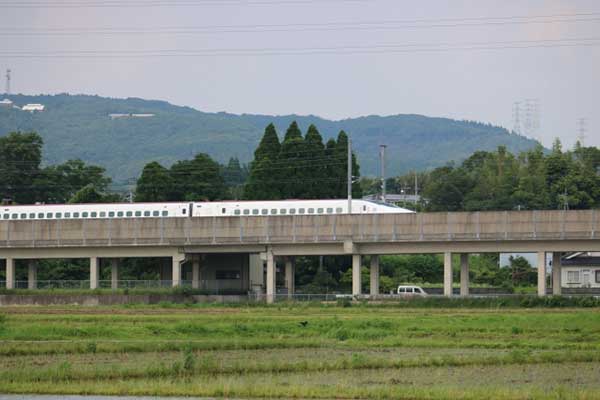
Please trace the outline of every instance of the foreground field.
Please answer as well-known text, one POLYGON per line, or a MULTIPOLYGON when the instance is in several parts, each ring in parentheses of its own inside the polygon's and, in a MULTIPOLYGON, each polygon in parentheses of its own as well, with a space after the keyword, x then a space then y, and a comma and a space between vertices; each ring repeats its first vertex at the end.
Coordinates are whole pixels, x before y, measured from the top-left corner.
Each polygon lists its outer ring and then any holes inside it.
POLYGON ((43 307, 0 309, 0 393, 48 393, 225 396, 230 397, 444 399, 500 398, 504 399, 557 398, 600 399, 600 309, 504 309, 413 309, 367 306, 351 307, 321 306, 243 307, 204 307, 170 308, 148 307, 125 308, 43 307))

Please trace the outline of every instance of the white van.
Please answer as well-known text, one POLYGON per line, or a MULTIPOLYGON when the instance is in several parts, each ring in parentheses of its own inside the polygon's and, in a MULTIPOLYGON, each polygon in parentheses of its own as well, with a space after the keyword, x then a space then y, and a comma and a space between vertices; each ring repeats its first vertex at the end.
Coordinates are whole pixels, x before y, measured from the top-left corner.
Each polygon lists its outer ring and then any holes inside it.
POLYGON ((427 294, 421 287, 417 286, 404 286, 402 285, 397 287, 397 294, 400 296, 427 296, 427 294))

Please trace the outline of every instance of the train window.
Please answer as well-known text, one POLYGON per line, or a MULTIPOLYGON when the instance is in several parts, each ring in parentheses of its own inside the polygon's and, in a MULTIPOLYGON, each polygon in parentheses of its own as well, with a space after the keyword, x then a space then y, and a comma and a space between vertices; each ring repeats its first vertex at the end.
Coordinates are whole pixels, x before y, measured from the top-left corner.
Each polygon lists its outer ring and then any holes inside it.
POLYGON ((164 210, 162 212, 162 216, 164 217, 168 216, 168 211, 164 210))
POLYGON ((305 209, 303 208, 299 208, 298 210, 298 214, 303 214, 305 213, 305 209))
POLYGON ((285 209, 280 209, 280 214, 284 215, 287 214, 287 210, 285 209))
POLYGON ((241 210, 237 209, 235 211, 234 209, 234 214, 237 215, 241 215, 241 210))
POLYGON ((106 217, 106 213, 105 211, 101 211, 99 214, 100 218, 104 218, 106 217))
MULTIPOLYGON (((44 214, 42 213, 38 213, 38 218, 44 219, 42 218, 44 218, 44 214)), ((5 219, 7 219, 6 217, 5 219)))
POLYGON ((318 214, 322 214, 324 211, 324 209, 322 208, 318 208, 317 211, 318 214))
POLYGON ((138 217, 142 216, 142 212, 140 211, 135 211, 135 216, 138 217))
POLYGON ((18 215, 17 213, 13 213, 11 216, 11 219, 18 219, 18 215))
POLYGON ((74 212, 73 214, 73 218, 79 218, 79 214, 80 216, 79 212, 74 212))
POLYGON ((71 213, 69 212, 65 212, 65 218, 70 218, 71 217, 71 213))
POLYGON ((342 213, 343 211, 341 207, 337 207, 336 209, 336 213, 342 213))
POLYGON ((222 214, 225 214, 226 212, 226 208, 222 208, 222 214))
POLYGON ((313 209, 315 208, 308 208, 308 212, 309 214, 313 214, 315 210, 313 209))
POLYGON ((277 209, 271 209, 271 215, 277 215, 277 209))
POLYGON ((267 215, 268 213, 268 209, 262 209, 261 212, 262 215, 267 215))
POLYGON ((159 211, 153 211, 153 213, 152 213, 154 217, 158 217, 160 215, 159 211))
POLYGON ((29 216, 30 219, 35 219, 35 213, 30 213, 29 216))
POLYGON ((112 218, 115 216, 115 212, 114 211, 110 211, 108 214, 109 217, 112 218))
POLYGON ((21 219, 25 219, 27 218, 27 214, 26 213, 22 213, 21 215, 20 213, 20 217, 21 219))
POLYGON ((48 213, 47 212, 46 217, 49 219, 53 218, 53 213, 48 213))
POLYGON ((88 212, 82 212, 82 218, 88 218, 89 214, 88 212))
POLYGON ((257 209, 253 209, 252 212, 253 215, 257 215, 259 214, 259 210, 257 209))
POLYGON ((124 216, 124 212, 122 211, 118 211, 117 213, 117 217, 122 217, 124 216))
POLYGON ((98 213, 96 212, 91 212, 90 215, 92 218, 96 218, 98 215, 98 213))
POLYGON ((363 211, 366 211, 367 207, 365 206, 363 206, 363 211))
POLYGON ((289 214, 294 214, 296 213, 296 209, 294 208, 292 208, 289 210, 289 214))
POLYGON ((244 215, 248 215, 250 214, 250 210, 248 209, 244 209, 243 212, 244 215))
POLYGON ((327 212, 328 214, 332 214, 333 212, 333 208, 327 208, 327 212))
POLYGON ((58 219, 62 218, 62 213, 57 213, 56 212, 55 217, 58 219))
POLYGON ((151 216, 151 212, 149 211, 144 211, 144 216, 147 217, 151 216))
POLYGON ((10 215, 8 214, 4 214, 3 217, 3 219, 9 219, 10 215))
POLYGON ((182 214, 185 215, 186 215, 187 210, 184 208, 182 210, 182 214))
POLYGON ((133 216, 133 212, 131 211, 127 211, 126 214, 127 217, 131 217, 133 216))

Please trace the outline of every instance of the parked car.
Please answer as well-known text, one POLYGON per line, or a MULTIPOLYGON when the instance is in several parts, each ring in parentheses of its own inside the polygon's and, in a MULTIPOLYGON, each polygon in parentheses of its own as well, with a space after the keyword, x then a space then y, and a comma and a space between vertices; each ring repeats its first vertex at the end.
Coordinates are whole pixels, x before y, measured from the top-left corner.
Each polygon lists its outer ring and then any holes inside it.
POLYGON ((427 294, 421 287, 417 286, 408 286, 400 285, 397 290, 397 294, 400 296, 427 296, 427 294))

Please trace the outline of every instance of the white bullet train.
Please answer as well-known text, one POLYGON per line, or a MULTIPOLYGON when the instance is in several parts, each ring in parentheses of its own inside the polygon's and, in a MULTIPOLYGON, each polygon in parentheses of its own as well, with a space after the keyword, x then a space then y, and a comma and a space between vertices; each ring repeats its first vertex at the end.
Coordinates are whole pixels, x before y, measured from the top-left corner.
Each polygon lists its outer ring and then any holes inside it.
MULTIPOLYGON (((0 220, 90 219, 107 218, 146 218, 169 217, 199 217, 264 216, 347 214, 348 200, 341 200, 293 200, 271 201, 233 201, 211 202, 178 202, 156 203, 102 203, 94 204, 22 205, 0 206, 0 220)), ((412 213, 413 211, 388 204, 365 200, 352 200, 352 214, 385 214, 412 213)))

